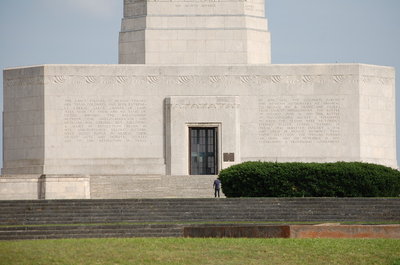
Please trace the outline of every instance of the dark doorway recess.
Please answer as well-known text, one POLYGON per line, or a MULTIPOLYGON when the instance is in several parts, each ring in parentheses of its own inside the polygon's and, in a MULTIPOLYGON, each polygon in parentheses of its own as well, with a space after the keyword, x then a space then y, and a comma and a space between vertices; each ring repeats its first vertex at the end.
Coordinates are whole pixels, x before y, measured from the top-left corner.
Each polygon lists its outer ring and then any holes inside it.
POLYGON ((190 158, 190 175, 214 175, 218 174, 218 129, 215 127, 189 127, 189 134, 190 144, 189 148, 190 158))

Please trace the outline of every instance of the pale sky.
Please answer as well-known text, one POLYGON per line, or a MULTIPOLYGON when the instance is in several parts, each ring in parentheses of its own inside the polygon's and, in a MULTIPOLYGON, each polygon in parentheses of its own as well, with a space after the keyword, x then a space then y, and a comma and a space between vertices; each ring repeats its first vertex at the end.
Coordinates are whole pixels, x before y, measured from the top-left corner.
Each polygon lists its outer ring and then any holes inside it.
MULTIPOLYGON (((266 0, 266 11, 272 38, 272 62, 285 64, 306 63, 360 63, 375 64, 395 67, 398 76, 400 69, 400 0, 266 0)), ((118 35, 122 13, 122 0, 0 0, 0 68, 46 64, 113 64, 118 62, 118 35)), ((397 110, 397 135, 400 136, 400 116, 397 110)), ((400 154, 400 138, 398 136, 397 153, 400 154)), ((399 106, 400 92, 396 94, 398 107, 399 106)), ((399 78, 397 78, 397 90, 399 89, 399 78)), ((2 74, 0 80, 2 91, 2 74)))

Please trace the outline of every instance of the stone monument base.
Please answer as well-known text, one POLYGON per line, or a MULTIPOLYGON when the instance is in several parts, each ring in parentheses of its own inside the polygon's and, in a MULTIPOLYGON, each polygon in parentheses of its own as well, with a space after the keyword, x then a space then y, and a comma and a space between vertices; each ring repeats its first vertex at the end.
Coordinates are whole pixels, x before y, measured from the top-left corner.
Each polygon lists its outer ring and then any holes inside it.
POLYGON ((246 161, 313 162, 359 161, 384 165, 396 168, 395 73, 394 68, 360 64, 323 64, 319 65, 162 65, 45 65, 8 69, 4 71, 3 164, 0 188, 0 199, 47 199, 213 197, 212 181, 221 170, 246 161))

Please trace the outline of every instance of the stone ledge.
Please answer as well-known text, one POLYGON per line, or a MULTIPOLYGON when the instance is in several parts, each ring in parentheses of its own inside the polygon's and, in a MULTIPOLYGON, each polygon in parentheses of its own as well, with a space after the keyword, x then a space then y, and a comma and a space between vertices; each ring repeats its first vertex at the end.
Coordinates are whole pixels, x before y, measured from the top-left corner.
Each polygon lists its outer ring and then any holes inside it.
POLYGON ((238 238, 242 237, 247 238, 389 238, 400 239, 400 225, 343 225, 329 224, 327 225, 264 225, 232 226, 198 226, 184 227, 184 237, 201 237, 205 238, 210 237, 223 237, 238 238))
POLYGON ((220 238, 224 237, 235 238, 290 238, 290 227, 286 225, 276 226, 271 226, 267 225, 263 226, 257 225, 258 226, 251 225, 249 226, 198 226, 184 227, 183 232, 184 237, 194 237, 211 238, 215 237, 220 238))
POLYGON ((290 237, 293 238, 389 238, 400 239, 400 225, 329 225, 325 226, 313 225, 290 225, 290 237))

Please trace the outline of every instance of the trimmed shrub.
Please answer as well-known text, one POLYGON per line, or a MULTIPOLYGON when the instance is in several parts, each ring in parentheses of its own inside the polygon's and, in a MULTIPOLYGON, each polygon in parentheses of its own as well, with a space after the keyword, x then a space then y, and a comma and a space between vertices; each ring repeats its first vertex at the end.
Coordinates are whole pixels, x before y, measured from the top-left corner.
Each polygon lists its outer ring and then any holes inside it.
POLYGON ((400 196, 400 171, 385 166, 373 164, 357 162, 313 163, 285 163, 263 162, 245 162, 220 171, 219 178, 222 183, 222 187, 224 194, 228 197, 343 197, 395 197, 400 196))

